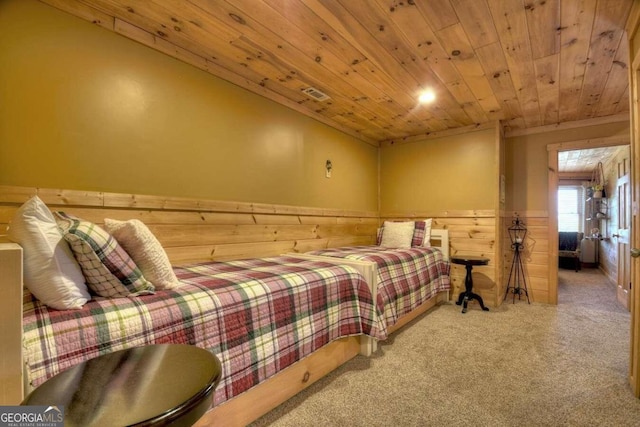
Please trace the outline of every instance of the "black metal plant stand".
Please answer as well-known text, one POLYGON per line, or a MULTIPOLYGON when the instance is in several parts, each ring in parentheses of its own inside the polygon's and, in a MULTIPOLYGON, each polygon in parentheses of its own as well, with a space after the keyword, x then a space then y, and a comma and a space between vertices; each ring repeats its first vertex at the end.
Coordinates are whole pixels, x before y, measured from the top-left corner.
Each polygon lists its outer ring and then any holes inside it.
POLYGON ((515 297, 517 294, 520 301, 522 294, 526 295, 527 301, 530 304, 523 265, 522 264, 521 254, 524 250, 524 242, 526 235, 526 229, 525 224, 520 221, 518 217, 513 221, 513 225, 509 229, 509 234, 512 242, 511 247, 514 252, 514 256, 509 276, 508 285, 505 294, 504 300, 506 300, 509 293, 511 291, 513 295, 513 303, 515 303, 515 297))

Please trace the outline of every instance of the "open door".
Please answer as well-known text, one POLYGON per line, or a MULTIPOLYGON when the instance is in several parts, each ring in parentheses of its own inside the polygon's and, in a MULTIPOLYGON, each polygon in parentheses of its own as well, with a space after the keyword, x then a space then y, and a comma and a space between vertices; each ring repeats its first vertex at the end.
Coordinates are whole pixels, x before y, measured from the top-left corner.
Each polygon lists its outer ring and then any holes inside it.
POLYGON ((640 283, 640 261, 637 257, 640 253, 637 249, 640 245, 640 230, 638 204, 640 200, 640 144, 638 134, 640 127, 640 92, 639 88, 640 72, 640 44, 637 37, 640 26, 640 2, 634 2, 630 16, 626 26, 630 55, 630 81, 629 92, 631 100, 630 104, 631 114, 631 139, 630 143, 631 161, 631 188, 632 202, 630 242, 632 247, 629 253, 635 258, 631 258, 631 281, 630 300, 631 322, 630 347, 630 368, 629 381, 635 396, 640 398, 640 317, 638 311, 640 307, 640 293, 637 288, 640 283))
POLYGON ((637 257, 640 253, 637 249, 640 245, 640 225, 638 221, 638 204, 640 200, 640 144, 638 140, 638 131, 640 123, 639 110, 639 96, 638 83, 640 79, 640 54, 633 62, 631 70, 631 81, 630 94, 632 98, 631 147, 631 187, 632 201, 631 224, 631 244, 630 255, 634 256, 630 263, 631 267, 630 309, 631 313, 630 360, 630 384, 636 397, 640 397, 640 317, 638 311, 640 307, 640 294, 636 288, 640 281, 640 269, 638 264, 640 261, 637 257))
POLYGON ((627 157, 617 163, 617 220, 618 228, 616 233, 612 235, 617 241, 617 300, 628 310, 630 310, 631 284, 631 274, 630 267, 631 263, 630 248, 630 229, 631 219, 630 204, 631 200, 630 169, 630 162, 627 157))

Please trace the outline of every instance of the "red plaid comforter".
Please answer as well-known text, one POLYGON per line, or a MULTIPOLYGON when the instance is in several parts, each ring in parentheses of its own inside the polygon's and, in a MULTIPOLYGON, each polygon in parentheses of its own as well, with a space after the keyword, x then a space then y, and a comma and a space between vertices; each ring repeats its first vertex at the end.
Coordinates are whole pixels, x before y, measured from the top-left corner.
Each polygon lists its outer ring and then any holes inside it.
POLYGON ((442 253, 439 249, 428 247, 414 247, 406 249, 398 248, 388 248, 377 246, 356 246, 335 248, 311 252, 311 254, 356 260, 371 261, 377 263, 378 281, 378 299, 382 298, 386 327, 393 326, 400 317, 410 312, 442 291, 450 290, 450 263, 444 260, 442 253))
POLYGON ((199 264, 174 269, 184 285, 176 290, 157 291, 155 295, 93 300, 79 310, 59 311, 47 308, 30 295, 24 297, 24 358, 32 386, 37 386, 60 371, 99 355, 130 347, 161 343, 186 343, 208 349, 217 355, 222 364, 223 376, 214 396, 216 405, 243 392, 330 342, 344 336, 364 334, 379 339, 385 339, 386 333, 368 287, 361 275, 352 269, 327 263, 287 257, 269 258, 199 264))

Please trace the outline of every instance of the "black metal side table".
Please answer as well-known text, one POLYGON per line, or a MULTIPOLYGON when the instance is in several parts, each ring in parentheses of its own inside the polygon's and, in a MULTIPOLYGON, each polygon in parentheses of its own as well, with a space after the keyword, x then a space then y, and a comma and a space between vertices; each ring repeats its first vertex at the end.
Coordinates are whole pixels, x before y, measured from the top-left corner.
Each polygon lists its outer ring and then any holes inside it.
POLYGON ((191 426, 212 406, 213 394, 221 376, 221 365, 216 356, 208 351, 191 345, 173 344, 160 344, 126 349, 103 355, 79 364, 49 379, 39 386, 23 401, 22 405, 64 406, 64 426, 165 426, 191 426))
POLYGON ((451 262, 455 264, 465 265, 466 269, 465 286, 465 291, 461 292, 456 303, 458 305, 463 305, 462 313, 467 313, 468 302, 473 299, 477 300, 484 311, 489 311, 489 308, 485 307, 482 299, 479 294, 473 293, 472 270, 474 265, 487 265, 490 260, 484 257, 456 255, 451 257, 451 262))

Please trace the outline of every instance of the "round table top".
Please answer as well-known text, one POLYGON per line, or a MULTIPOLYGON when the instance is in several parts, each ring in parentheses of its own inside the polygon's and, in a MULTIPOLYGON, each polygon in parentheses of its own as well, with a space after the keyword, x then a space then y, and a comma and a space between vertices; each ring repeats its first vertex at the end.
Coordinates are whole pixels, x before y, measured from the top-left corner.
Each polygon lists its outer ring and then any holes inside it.
POLYGON ((127 349, 103 355, 77 365, 52 377, 34 390, 24 401, 22 405, 64 406, 64 426, 122 426, 135 424, 152 425, 156 423, 164 425, 172 421, 193 416, 192 412, 198 409, 197 419, 207 410, 211 403, 214 391, 220 379, 221 367, 218 358, 209 351, 191 345, 171 344, 160 344, 127 349))
POLYGON ((484 257, 468 255, 455 255, 451 257, 451 262, 456 264, 467 265, 487 265, 491 259, 484 257))

